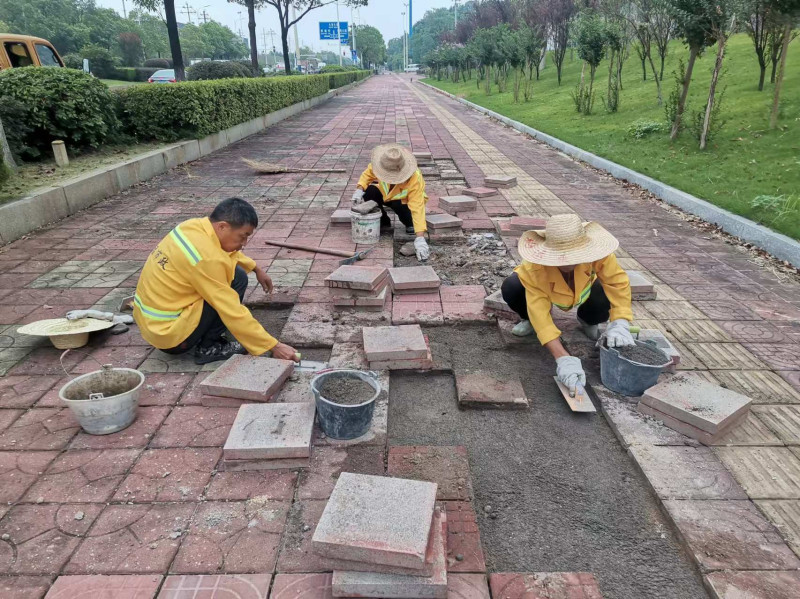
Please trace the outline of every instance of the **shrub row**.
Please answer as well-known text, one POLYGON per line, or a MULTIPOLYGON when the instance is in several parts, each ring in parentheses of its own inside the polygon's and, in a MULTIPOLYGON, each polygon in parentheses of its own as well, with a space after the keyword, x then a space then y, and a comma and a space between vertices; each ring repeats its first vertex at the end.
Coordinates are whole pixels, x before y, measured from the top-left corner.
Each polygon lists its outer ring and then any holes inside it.
POLYGON ((134 82, 146 82, 154 73, 161 69, 149 67, 123 67, 119 68, 116 68, 111 79, 134 82))
POLYGON ((141 139, 154 139, 170 141, 182 138, 199 138, 281 109, 290 105, 324 94, 329 90, 365 78, 369 70, 336 74, 278 78, 227 79, 211 81, 193 81, 172 85, 134 86, 115 91, 118 101, 118 113, 125 131, 141 139))

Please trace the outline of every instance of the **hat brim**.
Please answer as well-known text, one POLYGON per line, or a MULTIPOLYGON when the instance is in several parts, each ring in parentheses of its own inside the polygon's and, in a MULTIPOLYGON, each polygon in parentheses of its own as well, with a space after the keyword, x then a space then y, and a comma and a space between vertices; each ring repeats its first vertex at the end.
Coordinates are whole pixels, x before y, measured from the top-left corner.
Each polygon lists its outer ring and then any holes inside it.
POLYGON ((585 225, 586 239, 585 243, 575 247, 556 250, 546 246, 545 232, 532 230, 523 233, 518 243, 518 252, 524 261, 545 266, 566 266, 593 262, 606 257, 614 252, 619 246, 618 240, 598 223, 591 222, 585 225))
POLYGON ((407 147, 397 144, 389 144, 375 147, 371 154, 371 162, 374 175, 381 181, 391 184, 398 184, 407 181, 414 173, 418 167, 416 159, 413 154, 407 147), (383 169, 380 165, 380 157, 393 147, 400 150, 403 155, 404 161, 404 168, 399 171, 390 171, 383 169))
POLYGON ((108 321, 90 318, 86 318, 75 320, 69 320, 65 318, 57 318, 38 321, 26 325, 18 329, 17 333, 38 336, 56 337, 67 335, 74 335, 107 329, 112 327, 113 323, 108 321))

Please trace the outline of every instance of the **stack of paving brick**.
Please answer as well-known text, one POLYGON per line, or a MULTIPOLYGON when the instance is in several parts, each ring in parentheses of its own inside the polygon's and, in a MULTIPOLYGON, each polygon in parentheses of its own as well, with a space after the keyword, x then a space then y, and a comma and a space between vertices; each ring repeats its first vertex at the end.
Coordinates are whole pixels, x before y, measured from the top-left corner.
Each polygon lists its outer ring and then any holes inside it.
POLYGON ((429 266, 416 266, 412 267, 395 267, 388 269, 388 275, 392 286, 392 290, 395 295, 408 295, 434 293, 438 293, 441 285, 441 280, 433 268, 429 266))
POLYGON ((446 514, 435 507, 437 487, 435 483, 387 477, 342 473, 339 478, 316 528, 312 540, 313 551, 333 562, 332 593, 333 597, 365 597, 399 599, 443 599, 447 598, 447 541, 446 514))
POLYGON ((721 438, 745 418, 749 412, 752 400, 745 396, 707 381, 696 375, 683 373, 671 377, 647 390, 638 404, 639 412, 660 420, 668 427, 708 445, 716 444, 721 438))
POLYGON ((543 218, 526 216, 515 216, 505 221, 499 223, 499 231, 501 235, 505 235, 517 237, 530 230, 545 230, 547 219, 543 218))
POLYGON ((279 392, 284 383, 294 372, 294 362, 290 361, 250 355, 234 355, 203 380, 200 386, 202 394, 202 403, 207 406, 235 407, 247 402, 267 402, 279 392))
POLYGON ((499 289, 483 299, 483 311, 488 314, 493 314, 501 318, 511 320, 516 322, 520 320, 519 316, 508 305, 505 301, 502 296, 501 290, 499 289))
POLYGON ((423 334, 420 325, 402 325, 398 326, 365 327, 362 329, 363 345, 370 369, 379 370, 430 369, 433 365, 432 357, 427 338, 423 334))
POLYGON ((463 224, 463 220, 451 214, 426 214, 426 221, 427 227, 432 237, 446 235, 461 234, 463 224))
POLYGON ((657 297, 657 292, 654 285, 642 272, 634 270, 628 270, 627 272, 630 281, 632 300, 637 301, 644 301, 655 300, 657 297))
POLYGON ((324 281, 335 308, 342 309, 354 309, 364 311, 381 311, 390 295, 388 285, 390 280, 389 269, 382 267, 370 267, 346 265, 341 266, 327 277, 324 281))
POLYGON ((484 182, 485 187, 490 188, 509 188, 517 186, 517 180, 515 176, 496 175, 494 176, 489 176, 485 177, 484 182))

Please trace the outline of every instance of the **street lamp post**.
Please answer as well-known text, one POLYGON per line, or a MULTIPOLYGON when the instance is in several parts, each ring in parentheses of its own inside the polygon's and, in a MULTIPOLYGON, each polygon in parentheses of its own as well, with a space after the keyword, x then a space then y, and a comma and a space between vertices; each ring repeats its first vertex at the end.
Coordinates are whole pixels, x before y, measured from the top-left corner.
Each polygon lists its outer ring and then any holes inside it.
POLYGON ((407 43, 406 35, 405 16, 406 12, 401 12, 401 15, 403 23, 403 67, 404 73, 407 66, 406 62, 407 58, 406 53, 406 41, 407 43))
POLYGON ((458 6, 458 1, 460 0, 453 0, 454 8, 454 28, 457 28, 458 20, 457 12, 458 6))

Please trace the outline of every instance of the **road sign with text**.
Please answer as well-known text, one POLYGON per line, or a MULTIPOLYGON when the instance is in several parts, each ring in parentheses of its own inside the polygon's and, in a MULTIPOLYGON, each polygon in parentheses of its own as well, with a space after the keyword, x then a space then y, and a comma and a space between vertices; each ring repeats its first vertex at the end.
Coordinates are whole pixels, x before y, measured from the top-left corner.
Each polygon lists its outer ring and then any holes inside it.
MULTIPOLYGON (((337 31, 336 33, 337 26, 336 22, 319 22, 320 40, 324 40, 335 41, 337 38, 337 31)), ((349 40, 348 22, 339 22, 339 38, 343 44, 349 40)))

